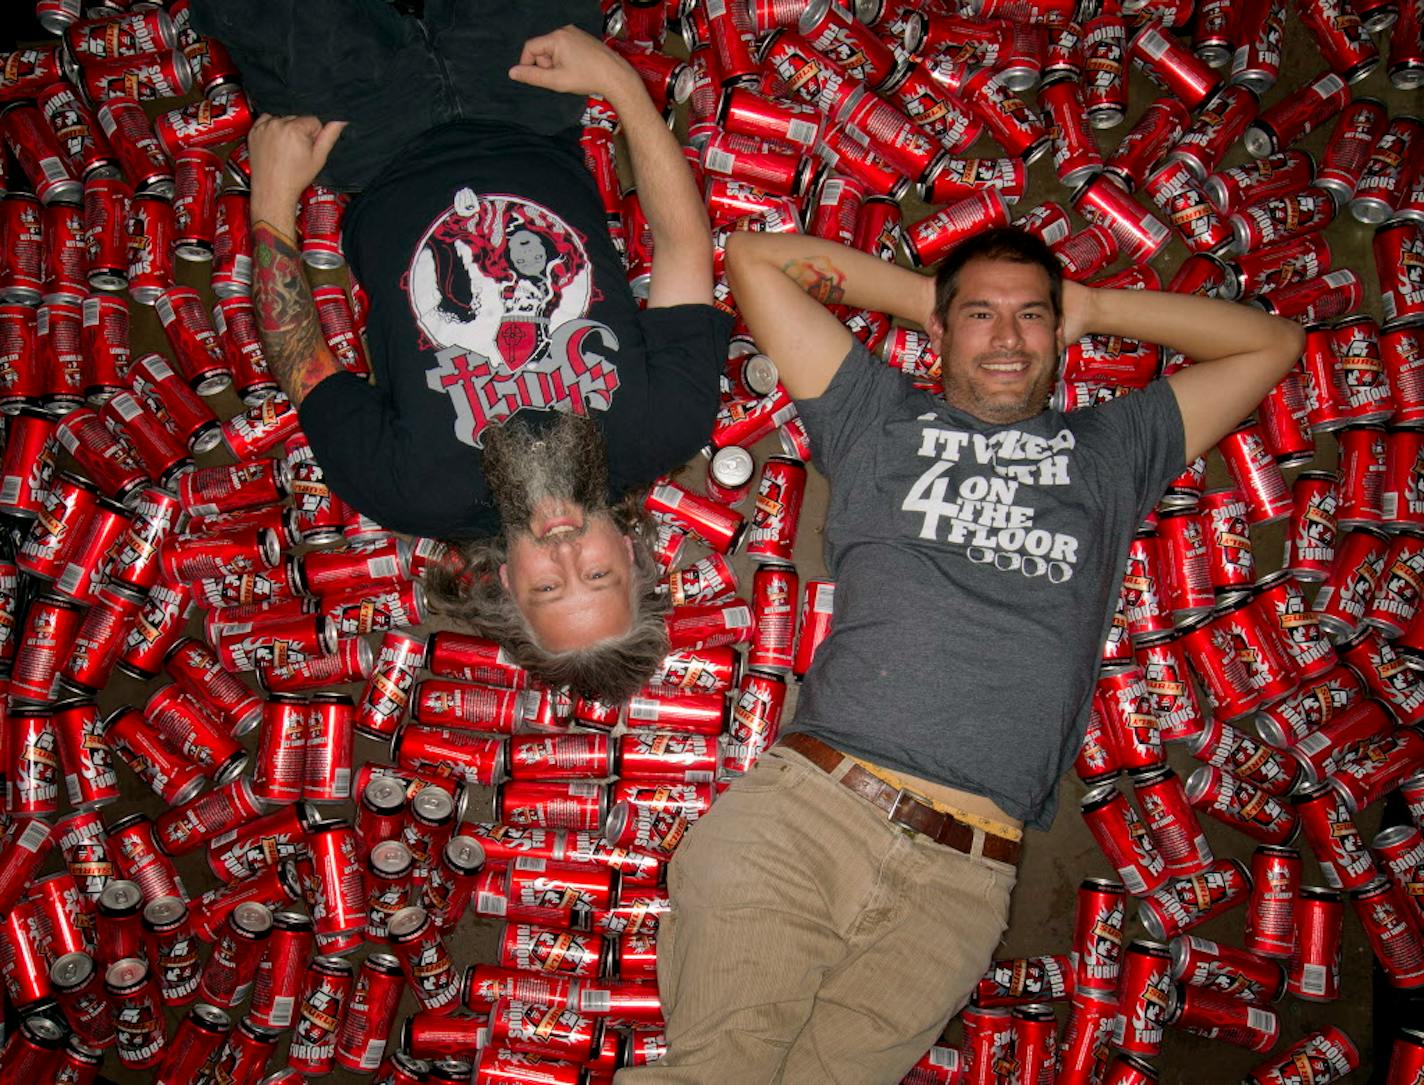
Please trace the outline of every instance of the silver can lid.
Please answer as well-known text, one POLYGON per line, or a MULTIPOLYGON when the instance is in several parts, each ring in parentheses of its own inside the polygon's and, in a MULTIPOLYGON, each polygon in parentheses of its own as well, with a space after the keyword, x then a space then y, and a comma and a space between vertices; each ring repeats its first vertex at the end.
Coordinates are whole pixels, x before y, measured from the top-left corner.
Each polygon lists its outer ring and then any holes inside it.
POLYGON ((418 931, 427 921, 427 915, 426 910, 418 906, 412 906, 397 911, 389 920, 387 926, 388 933, 393 939, 400 938, 418 931))
POLYGON ((390 876, 396 876, 410 869, 413 864, 413 857, 411 851, 403 842, 395 840, 387 840, 373 846, 370 853, 370 863, 373 869, 379 873, 390 876))
POLYGON ((261 903, 248 901, 237 905, 232 914, 232 923, 235 928, 248 934, 259 935, 270 931, 273 922, 271 909, 261 903))
POLYGON ((51 983, 60 990, 72 990, 81 987, 95 971, 95 961, 86 953, 77 951, 64 954, 56 959, 49 972, 51 983))
POLYGON ((121 959, 110 965, 105 974, 106 986, 123 990, 140 985, 147 978, 149 970, 147 962, 140 958, 131 957, 121 959))
POLYGON ((714 454, 708 468, 709 473, 718 484, 729 489, 735 489, 749 483, 755 471, 755 461, 750 452, 740 446, 728 446, 720 449, 714 454))
POLYGON ((146 905, 143 911, 143 919, 148 923, 155 926, 163 926, 183 916, 187 911, 187 905, 177 896, 167 896, 153 900, 146 905))
POLYGON ((766 354, 754 353, 744 362, 741 377, 748 388, 762 396, 769 395, 774 391, 779 378, 779 372, 774 362, 766 354))
POLYGON ((232 1026, 231 1016, 219 1008, 208 1003, 198 1002, 192 1007, 191 1016, 216 1031, 229 1031, 232 1026))
POLYGON ((445 857, 450 866, 461 871, 473 871, 485 863, 485 853, 483 848, 474 837, 465 835, 451 837, 444 850, 445 857))
POLYGON ((453 816, 455 807, 454 798, 440 787, 426 787, 417 794, 411 804, 413 813, 426 821, 441 822, 453 816))
POLYGON ((397 811, 405 805, 406 791, 405 786, 393 777, 385 776, 376 776, 369 781, 363 793, 363 802, 375 810, 384 811, 397 811))
POLYGON ((108 882, 100 894, 99 905, 103 908, 122 911, 135 908, 143 899, 141 888, 133 881, 116 880, 108 882))

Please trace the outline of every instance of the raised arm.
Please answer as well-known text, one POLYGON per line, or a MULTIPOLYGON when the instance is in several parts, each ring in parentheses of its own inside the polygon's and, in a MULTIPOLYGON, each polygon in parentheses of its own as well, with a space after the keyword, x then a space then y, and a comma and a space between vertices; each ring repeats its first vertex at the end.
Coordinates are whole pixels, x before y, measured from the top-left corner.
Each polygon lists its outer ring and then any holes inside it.
POLYGON ((525 42, 519 64, 509 72, 510 78, 556 91, 603 96, 618 114, 629 151, 635 186, 654 241, 648 306, 652 308, 689 303, 712 303, 712 245, 708 217, 691 172, 676 141, 653 104, 637 74, 626 61, 596 39, 578 28, 568 26, 525 42))
POLYGON ((1070 341, 1087 333, 1115 335, 1156 343, 1181 352, 1195 363, 1167 378, 1174 392, 1183 419, 1187 460, 1203 454, 1245 419, 1302 354, 1305 334, 1297 323, 1269 315, 1253 307, 1207 298, 1152 291, 1091 289, 1064 280, 1065 337, 1070 341))
POLYGON ((733 234, 726 243, 727 271, 737 303, 761 350, 775 360, 782 382, 794 398, 813 398, 825 391, 851 345, 850 333, 824 306, 835 303, 882 311, 923 325, 933 309, 933 279, 837 243, 797 234, 767 234, 746 232, 733 234))
POLYGON ((248 137, 252 171, 251 210, 255 266, 254 299, 260 334, 270 369, 293 404, 299 407, 308 393, 325 377, 343 370, 324 339, 296 241, 296 207, 302 191, 314 180, 346 122, 321 123, 315 116, 278 117, 263 115, 254 125, 248 137))

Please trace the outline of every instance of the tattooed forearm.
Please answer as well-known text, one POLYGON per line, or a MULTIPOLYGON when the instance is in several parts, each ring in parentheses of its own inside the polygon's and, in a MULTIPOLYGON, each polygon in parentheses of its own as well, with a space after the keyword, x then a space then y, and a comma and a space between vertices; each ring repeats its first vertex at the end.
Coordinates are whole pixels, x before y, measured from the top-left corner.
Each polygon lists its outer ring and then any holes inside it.
POLYGON ((819 257, 810 259, 795 259, 784 264, 782 270, 816 300, 828 305, 840 303, 844 297, 845 274, 826 258, 819 257))
POLYGON ((324 378, 342 369, 325 342, 295 242, 265 221, 257 221, 253 227, 255 266, 254 296, 261 338, 271 370, 294 405, 299 406, 309 392, 324 378))

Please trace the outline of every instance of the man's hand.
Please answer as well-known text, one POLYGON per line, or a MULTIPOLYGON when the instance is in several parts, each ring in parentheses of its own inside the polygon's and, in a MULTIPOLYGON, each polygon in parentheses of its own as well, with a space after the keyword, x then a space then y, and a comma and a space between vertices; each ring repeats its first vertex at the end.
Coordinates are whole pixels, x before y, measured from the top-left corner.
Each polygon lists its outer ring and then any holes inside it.
POLYGON ((315 116, 275 116, 264 114, 257 119, 248 136, 252 173, 252 208, 254 220, 291 215, 301 194, 314 180, 325 164, 331 149, 346 125, 347 121, 331 121, 324 124, 315 116))
POLYGON ((618 110, 619 101, 631 93, 642 93, 641 81, 630 65, 600 41, 577 27, 570 25, 528 40, 523 47, 519 63, 508 71, 509 77, 516 81, 559 92, 583 95, 598 95, 606 99, 618 110))

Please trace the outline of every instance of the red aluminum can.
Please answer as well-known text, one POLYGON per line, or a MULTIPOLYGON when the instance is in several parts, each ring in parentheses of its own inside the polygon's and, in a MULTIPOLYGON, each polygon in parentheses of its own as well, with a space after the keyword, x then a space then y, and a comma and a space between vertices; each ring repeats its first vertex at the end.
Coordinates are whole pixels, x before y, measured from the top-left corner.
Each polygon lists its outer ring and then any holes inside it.
POLYGON ((1334 560, 1337 529, 1338 479, 1334 472, 1306 471, 1296 477, 1292 487, 1292 510, 1285 534, 1286 551, 1281 568, 1302 582, 1314 582, 1326 579, 1334 560))
POLYGON ((239 776, 219 787, 161 814, 155 824, 156 840, 167 855, 176 856, 195 850, 209 840, 234 830, 262 814, 265 804, 256 794, 248 777, 239 776))
POLYGON ((1188 801, 1181 780, 1171 768, 1165 767, 1136 772, 1132 774, 1134 792, 1153 842, 1164 859, 1169 876, 1175 878, 1201 873, 1213 865, 1214 859, 1211 848, 1188 801))
POLYGON ((1291 493, 1284 480, 1279 466, 1266 448, 1256 424, 1247 422, 1219 441, 1218 447, 1229 472, 1246 501, 1248 523, 1257 526, 1273 523, 1288 516, 1291 509, 1291 493))
POLYGON ((994 1085, 999 1079, 996 1069, 1004 1052, 1011 1050, 1012 1029, 1009 1011, 1005 1008, 981 1008, 971 1004, 962 1011, 964 1031, 964 1047, 968 1085, 994 1085))
MULTIPOLYGON (((33 100, 9 101, 0 115, 0 125, 3 129, 5 140, 25 176, 33 182, 38 199, 45 204, 56 202, 78 202, 83 188, 58 138, 33 100)), ((10 52, 7 59, 16 55, 10 52)))
POLYGON ((1008 224, 1008 209, 1003 195, 998 189, 985 189, 955 202, 909 227, 904 233, 904 248, 914 267, 923 268, 935 264, 963 240, 986 229, 1008 224))
POLYGON ((986 67, 974 73, 959 90, 959 96, 985 126, 992 137, 1009 155, 1022 158, 1029 165, 1049 149, 1051 142, 1037 114, 1023 101, 1014 85, 1018 81, 1013 73, 1007 70, 996 71, 986 67))
POLYGON ((1250 596, 1223 603, 1216 613, 1215 624, 1220 634, 1227 636, 1238 646, 1238 653, 1246 667, 1249 681, 1258 694, 1262 704, 1267 705, 1287 697, 1299 687, 1299 679, 1293 660, 1271 615, 1263 613, 1250 596))
POLYGON ((1101 175, 1087 182, 1073 193, 1070 203, 1090 222, 1104 226, 1113 234, 1123 254, 1134 262, 1147 263, 1164 246, 1171 236, 1166 226, 1144 209, 1111 177, 1101 175))
POLYGON ((1257 1066, 1243 1080, 1245 1085, 1303 1085, 1307 1082, 1321 1085, 1338 1080, 1358 1067, 1359 1057, 1357 1048, 1343 1031, 1333 1025, 1309 1034, 1280 1055, 1257 1066))
POLYGON ((1214 718, 1209 720, 1202 732, 1188 741, 1188 751, 1194 758, 1226 771, 1234 777, 1248 782, 1268 795, 1282 796, 1289 792, 1300 779, 1301 770, 1292 758, 1269 746, 1257 742, 1239 730, 1214 718))
MULTIPOLYGON (((222 426, 223 441, 236 458, 243 459, 264 455, 279 444, 294 437, 299 431, 296 409, 284 395, 276 394, 229 418, 222 426)), ((223 367, 230 380, 231 374, 224 363, 223 367)))
MULTIPOLYGON (((1288 150, 1215 172, 1204 181, 1204 188, 1218 210, 1225 214, 1261 200, 1284 196, 1301 190, 1311 183, 1314 173, 1314 160, 1306 151, 1288 150)), ((1309 235, 1309 239, 1301 239, 1301 245, 1318 246, 1324 241, 1317 235, 1309 235)))
POLYGON ((81 608, 76 604, 47 593, 30 601, 17 642, 15 657, 10 680, 10 696, 16 699, 45 703, 52 701, 57 691, 62 660, 71 651, 83 616, 81 608))
POLYGON ((232 882, 248 878, 261 869, 294 857, 307 854, 305 835, 310 819, 303 816, 303 810, 296 806, 283 806, 267 814, 255 818, 210 840, 207 847, 208 866, 222 882, 232 882))
POLYGON ((337 1036, 335 1062, 343 1068, 355 1072, 374 1072, 380 1065, 385 1052, 387 1037, 394 1022, 405 983, 400 961, 387 953, 372 953, 363 960, 355 980, 337 1036))
POLYGON ((21 571, 42 580, 55 580, 61 573, 94 517, 100 499, 97 490, 81 477, 64 472, 54 481, 35 520, 30 523, 28 533, 18 549, 15 560, 21 571))
POLYGON ((736 550, 746 530, 746 521, 740 514, 694 493, 669 480, 663 480, 653 486, 644 502, 644 507, 653 514, 671 517, 694 533, 716 552, 727 554, 736 550))
POLYGON ((1160 1052, 1171 984, 1170 952, 1165 944, 1135 938, 1125 949, 1119 986, 1119 1011, 1114 1023, 1113 1043, 1124 1052, 1150 1057, 1160 1052))
POLYGON ((26 402, 38 399, 43 391, 36 349, 37 322, 35 308, 29 304, 0 304, 0 403, 8 412, 20 409, 26 402))
POLYGON ((468 731, 407 724, 397 732, 392 742, 392 753, 402 766, 418 767, 442 776, 448 776, 467 783, 488 786, 499 782, 504 777, 506 749, 504 739, 468 731))
POLYGON ((1245 866, 1236 859, 1218 859, 1200 873, 1187 877, 1175 878, 1140 902, 1139 917, 1148 933, 1154 938, 1165 939, 1173 938, 1244 902, 1250 891, 1250 878, 1245 866))
POLYGON ((1116 991, 1079 988, 1073 992, 1072 1005, 1059 1047, 1059 1071, 1054 1085, 1089 1085, 1096 1080, 1100 1054, 1110 1049, 1113 1025, 1118 1011, 1116 991))
POLYGON ((151 479, 166 487, 193 466, 182 444, 163 424, 159 417, 150 411, 130 392, 124 391, 114 395, 100 408, 99 417, 132 451, 136 459, 151 479))
POLYGON ((1192 253, 1220 254, 1231 246, 1234 236, 1218 215, 1202 183, 1183 159, 1171 159, 1148 175, 1143 182, 1145 192, 1167 217, 1169 223, 1192 253))
POLYGON ((415 685, 410 706, 410 718, 416 722, 489 732, 511 734, 531 717, 537 706, 538 695, 526 690, 503 689, 444 679, 427 679, 415 685))
POLYGON ((505 923, 499 939, 498 962, 501 966, 564 977, 587 978, 599 976, 611 954, 611 945, 599 934, 544 928, 529 924, 505 923))
POLYGON ((83 301, 89 290, 86 272, 87 258, 87 246, 82 223, 82 212, 77 204, 63 203, 52 203, 44 208, 43 221, 46 278, 45 299, 47 303, 63 302, 78 304, 83 301))
POLYGON ((1201 498, 1201 509, 1204 519, 1206 551, 1210 581, 1217 593, 1228 598, 1248 589, 1255 581, 1255 559, 1250 535, 1247 504, 1238 487, 1229 487, 1205 492, 1201 498))
POLYGON ((793 661, 796 630, 796 602, 800 583, 793 565, 769 563, 758 566, 753 581, 752 606, 755 629, 755 637, 747 659, 747 666, 760 670, 784 673, 790 669, 793 661))
POLYGON ((1351 200, 1371 154, 1385 133, 1389 121, 1385 105, 1373 97, 1360 97, 1341 110, 1326 147, 1314 183, 1330 191, 1342 206, 1351 200))
POLYGON ((1139 533, 1130 543, 1121 590, 1123 605, 1130 635, 1135 640, 1170 631, 1173 627, 1172 614, 1168 607, 1165 569, 1161 545, 1156 535, 1139 533))
POLYGON ((210 150, 194 147, 170 152, 174 158, 174 253, 181 260, 211 262, 216 229, 217 197, 221 182, 221 161, 210 150))
POLYGON ((223 718, 231 735, 240 736, 254 729, 262 718, 262 701, 244 683, 222 667, 207 645, 191 638, 183 638, 169 651, 163 668, 187 693, 223 718))
POLYGON ((240 745, 226 733, 218 719, 199 702, 172 684, 157 690, 145 704, 144 715, 146 721, 164 743, 202 769, 205 775, 220 784, 232 779, 246 765, 247 755, 240 745))
POLYGON ((1294 951, 1296 939, 1295 916, 1295 902, 1301 883, 1302 862, 1298 849, 1263 845, 1256 848, 1251 859, 1250 894, 1247 904, 1244 938, 1244 949, 1262 956, 1288 959, 1294 951))
POLYGON ((1056 1020, 1052 1007, 1039 1004, 1014 1007, 1011 1014, 1015 1061, 1020 1069, 1016 1079, 1023 1082, 1047 1082, 1055 1078, 1057 1065, 1056 1020))
POLYGON ((175 588, 159 582, 154 587, 129 631, 116 667, 126 674, 144 680, 154 677, 161 668, 163 659, 174 643, 182 637, 185 624, 193 608, 191 594, 185 585, 175 588))
POLYGON ((4 942, 3 974, 10 1004, 17 1007, 29 1007, 52 994, 44 944, 45 920, 37 900, 28 899, 17 903, 0 921, 0 935, 4 942))
POLYGON ((1334 72, 1325 72, 1299 87, 1261 113, 1246 132, 1243 141, 1249 153, 1259 159, 1284 150, 1327 120, 1338 115, 1349 104, 1351 96, 1344 79, 1334 72))
POLYGON ((292 1039, 288 1054, 289 1067, 309 1076, 318 1076, 330 1073, 334 1069, 336 1047, 342 1013, 349 998, 354 981, 353 968, 349 962, 336 957, 318 956, 308 962, 298 1001, 292 1039))
POLYGON ((1389 548, 1389 539, 1380 532, 1368 527, 1360 527, 1347 533, 1337 546, 1335 560, 1329 576, 1318 592, 1313 605, 1323 628, 1338 639, 1354 634, 1361 622, 1378 585, 1389 548))
POLYGON ((607 789, 601 785, 582 782, 566 783, 516 781, 507 783, 500 788, 496 808, 500 820, 515 826, 537 826, 556 829, 597 830, 602 828, 607 814, 607 789))
POLYGON ((1325 229, 1335 219, 1336 207, 1333 196, 1324 189, 1312 186, 1286 195, 1269 198, 1247 205, 1234 212, 1228 220, 1234 235, 1236 251, 1248 252, 1294 240, 1325 229))
MULTIPOLYGON (((1143 181, 1149 169, 1187 130, 1191 118, 1187 108, 1171 96, 1158 99, 1148 106, 1132 129, 1124 136, 1104 166, 1104 171, 1130 191, 1143 181)), ((1097 127, 1105 126, 1095 122, 1100 118, 1114 118, 1114 124, 1121 120, 1121 111, 1110 107, 1093 112, 1092 70, 1087 94, 1090 117, 1097 127)))
POLYGON ((367 910, 358 843, 348 822, 330 821, 313 826, 308 835, 308 844, 312 857, 312 868, 318 888, 316 905, 311 910, 319 940, 325 937, 359 930, 365 927, 367 910))
POLYGON ((160 738, 157 729, 152 728, 136 708, 121 708, 114 711, 104 722, 104 734, 114 751, 155 794, 171 806, 180 806, 201 791, 205 782, 201 767, 160 738))
POLYGON ((1131 769, 1150 769, 1161 765, 1164 757, 1158 719, 1151 709, 1151 700, 1145 687, 1141 668, 1133 661, 1124 666, 1104 668, 1100 673, 1096 687, 1096 695, 1113 748, 1117 751, 1119 767, 1131 769))
POLYGON ((142 890, 132 881, 112 879, 99 895, 96 907, 98 920, 95 928, 96 960, 102 966, 130 956, 146 957, 141 913, 144 906, 142 890))
MULTIPOLYGON (((215 294, 221 299, 250 294, 252 279, 252 246, 248 208, 249 194, 243 189, 228 188, 219 194, 217 202, 217 221, 214 237, 210 284, 215 294)), ((238 373, 238 389, 241 394, 248 389, 238 373)))
POLYGON ((5 721, 4 746, 7 753, 4 769, 7 783, 6 812, 26 817, 55 814, 58 809, 59 783, 62 770, 58 737, 51 710, 46 707, 28 707, 17 705, 11 708, 5 721))
POLYGON ((130 320, 127 306, 122 298, 106 295, 91 295, 82 301, 82 348, 88 364, 86 375, 88 382, 85 393, 89 403, 99 405, 122 389, 130 364, 129 333, 130 320))
POLYGON ((1089 791, 1082 799, 1082 814, 1093 836, 1126 887, 1136 896, 1144 896, 1160 887, 1167 878, 1165 861, 1153 843, 1147 827, 1113 784, 1105 784, 1089 791))
MULTIPOLYGON (((41 205, 35 197, 26 193, 9 193, 0 198, 0 230, 5 238, 6 260, 0 271, 0 300, 28 305, 37 305, 42 297, 45 284, 44 255, 44 217, 41 205)), ((33 379, 39 379, 42 374, 36 373, 33 379)))
POLYGON ((1259 1052, 1270 1051, 1279 1037, 1279 1020, 1274 1012, 1210 990, 1191 987, 1177 987, 1170 992, 1168 1023, 1172 1026, 1205 1038, 1227 1042, 1259 1052))
MULTIPOLYGON (((153 414, 164 420, 165 425, 196 455, 217 447, 221 440, 220 428, 212 411, 171 367, 163 357, 157 354, 147 354, 136 361, 129 374, 134 393, 153 414)), ((193 515, 209 515, 196 509, 187 509, 193 515)))
POLYGON ((612 776, 615 750, 607 734, 525 734, 512 736, 509 740, 507 757, 510 776, 515 779, 552 780, 571 779, 600 779, 612 776))
POLYGON ((308 707, 306 731, 303 754, 304 768, 302 794, 306 801, 315 803, 344 802, 351 797, 355 706, 351 698, 343 694, 319 693, 314 695, 308 707))
POLYGON ((1424 265, 1424 231, 1418 223, 1401 220, 1392 220, 1376 228, 1372 246, 1380 285, 1382 313, 1385 323, 1418 324, 1424 317, 1424 284, 1416 281, 1418 268, 1424 265))
POLYGON ((1101 706, 1101 697, 1095 692, 1091 702, 1089 722, 1074 762, 1074 772, 1087 784, 1096 785, 1116 779, 1122 768, 1114 737, 1108 728, 1101 706))
POLYGON ((758 562, 791 562, 806 484, 806 465, 788 457, 771 455, 764 464, 755 499, 755 509, 745 552, 758 562))
POLYGON ((1291 662, 1291 668, 1305 682, 1330 671, 1336 665, 1336 654, 1296 580, 1286 570, 1280 570, 1261 580, 1251 606, 1277 632, 1291 662))
POLYGON ((1363 303, 1364 291, 1358 276, 1353 270, 1343 269, 1267 292, 1253 299, 1252 303, 1275 315, 1308 324, 1327 320, 1353 312, 1363 303))
POLYGON ((218 1007, 233 1007, 246 998, 251 988, 265 947, 273 929, 273 914, 267 906, 253 901, 246 901, 236 905, 228 915, 214 942, 212 953, 202 973, 199 985, 199 997, 205 1002, 218 1007))
POLYGON ((127 287, 127 273, 129 264, 128 241, 129 202, 132 197, 132 189, 126 181, 118 178, 96 177, 86 180, 83 203, 84 227, 86 242, 86 272, 89 285, 96 290, 124 291, 127 287))
POLYGON ((1372 883, 1378 876, 1379 871, 1354 821, 1349 808, 1339 791, 1324 781, 1303 791, 1293 799, 1303 832, 1327 882, 1332 888, 1353 891, 1372 883))
POLYGON ((1298 999, 1315 1002, 1334 1001, 1340 997, 1340 974, 1344 905, 1341 892, 1322 887, 1302 886, 1296 902, 1297 946, 1287 965, 1287 990, 1298 999))
POLYGON ((71 805, 82 809, 94 809, 118 800, 119 792, 112 750, 104 736, 97 708, 92 702, 71 703, 56 708, 54 719, 61 757, 64 765, 66 790, 71 805))
POLYGON ((1364 624, 1379 628, 1386 636, 1399 637, 1408 630, 1419 608, 1420 593, 1424 586, 1424 537, 1415 532, 1403 532, 1393 536, 1382 566, 1380 578, 1363 617, 1364 624))
POLYGON ((52 988, 74 1036, 87 1046, 102 1050, 112 1046, 116 1040, 113 1011, 107 999, 100 970, 92 956, 81 952, 65 953, 55 960, 48 973, 52 988))
POLYGON ((167 1043, 166 1029, 159 991, 146 962, 139 958, 129 957, 110 964, 105 974, 105 989, 113 1008, 116 1033, 116 1049, 120 1063, 129 1070, 150 1068, 162 1061, 167 1043))
POLYGON ((155 138, 177 165, 175 172, 181 177, 181 158, 190 151, 217 148, 245 137, 253 124, 254 116, 247 95, 239 86, 222 93, 199 99, 160 114, 153 121, 155 138))
POLYGON ((994 960, 978 982, 972 997, 977 1007, 1001 1007, 1062 1000, 1070 997, 1074 989, 1074 975, 1069 957, 1048 955, 1036 957, 994 960))
POLYGON ((390 936, 395 955, 399 958, 407 981, 420 1006, 426 1011, 443 1014, 452 1013, 460 1002, 460 981, 440 933, 423 908, 409 907, 392 916, 389 923, 390 936))
POLYGON ((1173 509, 1159 514, 1156 533, 1161 544, 1166 598, 1174 618, 1178 620, 1209 612, 1214 603, 1212 578, 1208 561, 1207 537, 1201 517, 1195 509, 1173 509))
POLYGON ((1151 19, 1138 31, 1129 44, 1128 55, 1154 83, 1168 91, 1191 111, 1202 106, 1221 83, 1207 65, 1169 35, 1160 23, 1151 19))
POLYGON ((1344 319, 1333 326, 1331 333, 1331 346, 1339 372, 1336 393, 1344 393, 1339 405, 1343 415, 1352 423, 1384 421, 1394 413, 1394 404, 1378 342, 1378 326, 1371 316, 1359 315, 1344 319))
POLYGON ((1251 1005, 1266 1005, 1279 999, 1285 991, 1286 973, 1282 964, 1243 949, 1189 935, 1171 942, 1172 976, 1190 987, 1205 988, 1251 1005))
POLYGON ((56 432, 56 421, 37 408, 25 406, 9 418, 7 438, 0 466, 0 511, 22 518, 32 518, 38 515, 54 474, 57 452, 49 437, 56 432))
POLYGON ((1413 906, 1412 913, 1418 926, 1418 921, 1424 918, 1424 903, 1411 889, 1417 884, 1424 869, 1424 839, 1416 826, 1397 825, 1386 829, 1374 838, 1373 850, 1384 869, 1385 873, 1398 890, 1408 898, 1413 906))
POLYGON ((196 997, 201 971, 198 950, 198 937, 194 930, 187 905, 177 897, 164 897, 151 901, 145 906, 141 919, 147 956, 155 972, 160 994, 165 1003, 176 1005, 186 1004, 196 997))
MULTIPOLYGON (((128 259, 125 276, 130 297, 139 304, 154 305, 166 290, 174 285, 172 242, 174 227, 172 207, 167 196, 150 191, 137 193, 127 203, 128 259)), ((94 265, 91 259, 91 286, 93 282, 94 265)))
POLYGON ((393 735, 408 705, 417 670, 424 664, 426 656, 426 641, 408 632, 393 630, 385 633, 377 659, 358 705, 354 725, 357 733, 376 738, 387 738, 393 735))
POLYGON ((1086 878, 1077 890, 1071 960, 1074 976, 1074 985, 1077 989, 1115 987, 1119 976, 1125 919, 1126 897, 1123 883, 1097 878, 1086 878))
POLYGON ((1264 790, 1211 766, 1203 766, 1192 773, 1186 783, 1188 797, 1194 807, 1264 843, 1284 845, 1295 837, 1298 827, 1295 813, 1264 790))

